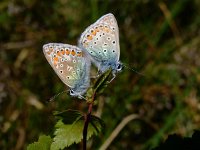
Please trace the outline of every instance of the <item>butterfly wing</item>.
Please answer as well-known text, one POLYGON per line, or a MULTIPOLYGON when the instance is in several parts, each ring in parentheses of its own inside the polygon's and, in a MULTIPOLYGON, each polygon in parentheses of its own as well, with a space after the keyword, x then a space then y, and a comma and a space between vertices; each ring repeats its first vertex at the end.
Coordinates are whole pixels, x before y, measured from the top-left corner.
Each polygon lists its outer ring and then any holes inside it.
POLYGON ((48 43, 50 44, 45 44, 43 47, 43 51, 46 58, 49 63, 61 80, 75 92, 80 95, 86 91, 89 85, 89 77, 90 61, 85 57, 84 56, 82 50, 78 47, 66 44, 58 43, 48 43))
POLYGON ((120 55, 119 40, 119 34, 117 22, 113 14, 108 14, 103 16, 93 24, 88 27, 82 34, 80 38, 79 43, 80 47, 81 47, 89 53, 92 58, 92 59, 97 66, 104 67, 104 69, 104 70, 111 66, 116 64, 119 60, 120 55), (106 67, 101 64, 105 64, 107 68, 105 68, 106 67))

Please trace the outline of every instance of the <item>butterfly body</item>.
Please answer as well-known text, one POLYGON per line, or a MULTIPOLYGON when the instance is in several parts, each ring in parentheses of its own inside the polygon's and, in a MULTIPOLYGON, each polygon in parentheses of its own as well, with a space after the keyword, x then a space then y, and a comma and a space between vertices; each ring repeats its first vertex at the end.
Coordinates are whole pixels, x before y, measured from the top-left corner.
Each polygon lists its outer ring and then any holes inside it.
POLYGON ((82 34, 79 41, 79 47, 80 47, 87 52, 91 59, 93 63, 97 66, 99 71, 103 73, 104 72, 110 68, 112 68, 114 74, 119 71, 120 71, 122 66, 119 60, 120 55, 119 38, 119 34, 117 22, 113 14, 110 13, 103 16, 99 19, 93 24, 88 27, 82 34))
POLYGON ((85 93, 90 83, 90 78, 89 74, 90 70, 90 60, 85 55, 81 49, 75 46, 66 44, 58 43, 48 43, 50 44, 45 44, 43 47, 43 51, 45 55, 46 58, 51 66, 59 77, 66 85, 70 87, 70 94, 73 96, 80 96, 85 93))

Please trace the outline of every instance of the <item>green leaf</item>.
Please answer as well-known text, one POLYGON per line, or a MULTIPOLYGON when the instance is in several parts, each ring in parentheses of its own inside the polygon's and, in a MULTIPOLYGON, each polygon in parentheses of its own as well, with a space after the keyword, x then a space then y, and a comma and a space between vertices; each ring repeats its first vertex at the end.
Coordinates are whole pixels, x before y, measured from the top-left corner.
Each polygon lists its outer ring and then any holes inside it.
POLYGON ((105 123, 103 122, 104 121, 99 118, 93 115, 91 115, 91 119, 90 122, 91 124, 95 129, 97 133, 101 132, 103 128, 104 130, 105 127, 105 123))
POLYGON ((69 110, 67 110, 60 112, 55 111, 54 114, 56 116, 61 119, 62 119, 63 123, 67 124, 71 124, 78 118, 82 117, 83 115, 80 111, 68 109, 69 110))
POLYGON ((112 69, 107 70, 104 74, 103 74, 99 77, 95 83, 93 88, 95 92, 99 92, 103 87, 107 85, 107 82, 112 72, 112 69))
POLYGON ((41 135, 38 140, 38 142, 34 142, 34 143, 28 145, 27 150, 49 150, 50 148, 50 146, 52 142, 52 140, 50 136, 42 135, 41 135))
MULTIPOLYGON (((53 142, 51 146, 51 150, 55 150, 64 149, 65 147, 69 147, 71 145, 75 143, 79 143, 83 139, 83 135, 84 121, 84 116, 80 117, 72 124, 64 124, 60 119, 57 123, 55 127, 57 128, 55 132, 54 131, 55 137, 53 138, 53 142)), ((92 116, 89 124, 88 127, 87 139, 88 139, 93 135, 97 135, 102 129, 103 124, 102 123, 101 119, 98 118, 94 116, 92 116)))

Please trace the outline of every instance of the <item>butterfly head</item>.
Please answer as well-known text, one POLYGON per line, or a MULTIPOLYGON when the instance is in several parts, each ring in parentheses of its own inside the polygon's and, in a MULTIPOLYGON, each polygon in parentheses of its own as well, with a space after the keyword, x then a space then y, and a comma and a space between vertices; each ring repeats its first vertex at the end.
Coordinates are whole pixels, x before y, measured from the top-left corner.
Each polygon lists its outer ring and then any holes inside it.
POLYGON ((70 95, 74 97, 78 97, 78 98, 82 99, 83 95, 82 97, 83 91, 79 91, 79 92, 72 89, 70 89, 70 95))
POLYGON ((103 72, 102 73, 106 71, 110 68, 112 69, 113 74, 115 74, 119 72, 121 72, 124 67, 124 65, 119 61, 117 62, 111 63, 109 63, 105 62, 107 63, 102 63, 100 66, 99 70, 101 71, 99 72, 103 72))
POLYGON ((116 65, 116 69, 115 67, 116 72, 121 72, 123 70, 124 66, 121 62, 118 62, 116 65))
POLYGON ((72 96, 76 96, 80 94, 78 93, 72 89, 70 89, 70 95, 72 96))

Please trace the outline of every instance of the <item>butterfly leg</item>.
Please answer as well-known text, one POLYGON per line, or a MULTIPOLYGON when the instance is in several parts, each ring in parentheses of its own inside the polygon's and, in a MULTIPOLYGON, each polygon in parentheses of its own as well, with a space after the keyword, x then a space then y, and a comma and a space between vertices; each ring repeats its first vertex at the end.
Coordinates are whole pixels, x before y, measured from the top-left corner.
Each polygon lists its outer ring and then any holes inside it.
POLYGON ((80 95, 78 95, 78 98, 81 99, 87 100, 84 96, 80 95))
POLYGON ((110 84, 116 76, 116 74, 114 73, 112 73, 113 77, 112 78, 109 82, 110 84))

